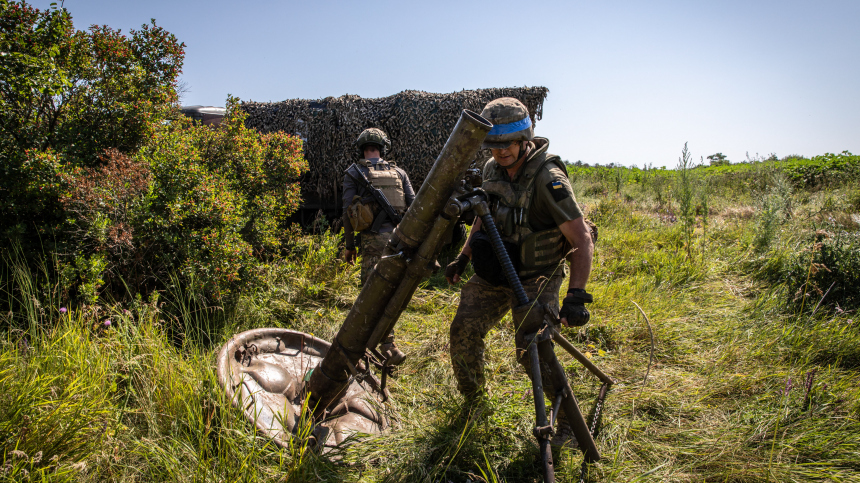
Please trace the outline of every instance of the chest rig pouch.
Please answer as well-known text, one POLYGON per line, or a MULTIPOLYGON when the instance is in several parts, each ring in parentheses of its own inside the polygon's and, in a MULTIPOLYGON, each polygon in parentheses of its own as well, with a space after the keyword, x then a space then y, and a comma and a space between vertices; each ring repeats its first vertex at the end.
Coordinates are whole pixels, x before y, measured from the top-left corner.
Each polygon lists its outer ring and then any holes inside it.
POLYGON ((518 273, 521 279, 530 278, 556 266, 562 260, 570 246, 557 226, 546 230, 534 231, 529 222, 529 212, 535 196, 535 182, 537 175, 544 166, 553 163, 564 171, 565 167, 558 156, 548 154, 539 151, 533 158, 526 163, 517 181, 513 182, 508 180, 503 168, 497 165, 493 159, 486 165, 482 187, 489 195, 491 212, 503 241, 518 246, 518 273))
POLYGON ((402 181, 393 162, 380 161, 375 164, 368 160, 362 160, 351 166, 347 170, 352 178, 359 183, 359 195, 354 196, 352 201, 347 209, 347 215, 354 230, 360 232, 371 228, 375 220, 382 210, 378 202, 369 195, 368 190, 363 184, 365 179, 373 187, 379 189, 383 194, 388 202, 398 214, 403 214, 406 210, 405 193, 402 181), (366 173, 361 172, 357 165, 363 166, 368 169, 366 173))
POLYGON ((406 209, 405 193, 402 180, 399 174, 395 168, 395 163, 381 160, 374 165, 368 160, 363 160, 358 163, 368 168, 367 176, 372 186, 382 191, 391 206, 400 214, 405 213, 406 209))

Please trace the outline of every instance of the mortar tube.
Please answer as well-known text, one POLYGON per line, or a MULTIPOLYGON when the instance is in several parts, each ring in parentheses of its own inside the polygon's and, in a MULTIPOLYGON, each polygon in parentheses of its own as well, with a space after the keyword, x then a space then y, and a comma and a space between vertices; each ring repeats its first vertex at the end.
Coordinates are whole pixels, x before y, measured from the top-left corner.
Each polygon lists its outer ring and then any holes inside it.
MULTIPOLYGON (((385 309, 381 320, 367 344, 367 348, 372 350, 391 333, 397 320, 412 297, 425 272, 424 267, 437 259, 444 241, 464 212, 471 209, 474 203, 485 199, 485 195, 482 190, 472 190, 473 196, 462 200, 458 196, 459 189, 451 197, 425 240, 419 248, 415 256, 419 260, 410 262, 407 268, 407 281, 402 282, 409 288, 408 293, 399 287, 392 300, 402 301, 398 304, 389 302, 385 309)), ((396 241, 391 243, 397 245, 396 241)))
POLYGON ((493 125, 478 114, 468 110, 463 110, 454 131, 425 179, 412 204, 400 224, 394 229, 394 237, 404 246, 417 247, 424 241, 433 224, 462 178, 469 164, 476 157, 481 144, 493 125), (472 144, 479 137, 481 142, 472 144))
POLYGON ((351 374, 349 370, 350 363, 354 366, 364 354, 364 343, 370 335, 379 317, 380 308, 384 306, 402 279, 406 268, 406 260, 394 257, 380 260, 371 272, 363 289, 356 300, 340 330, 332 342, 332 346, 327 352, 323 359, 314 369, 306 386, 311 392, 310 407, 314 408, 314 415, 321 416, 327 407, 339 400, 345 393, 351 374), (360 341, 361 345, 356 347, 355 341, 360 341))
MULTIPOLYGON (((332 344, 342 350, 330 350, 314 370, 306 386, 309 391, 316 416, 322 415, 327 407, 339 400, 345 392, 349 381, 348 363, 355 365, 364 354, 367 343, 382 316, 384 308, 403 279, 406 268, 405 256, 380 259, 361 291, 332 344)), ((476 113, 464 110, 436 161, 403 219, 395 229, 391 240, 382 255, 393 255, 401 251, 406 256, 425 239, 457 186, 465 170, 477 154, 482 142, 492 127, 491 123, 476 113)))
POLYGON ((439 252, 447 230, 457 221, 457 217, 450 217, 443 214, 437 218, 427 238, 420 246, 415 256, 408 264, 405 277, 386 306, 380 319, 367 343, 366 348, 371 349, 376 347, 391 330, 408 304, 424 275, 428 264, 435 260, 439 252))

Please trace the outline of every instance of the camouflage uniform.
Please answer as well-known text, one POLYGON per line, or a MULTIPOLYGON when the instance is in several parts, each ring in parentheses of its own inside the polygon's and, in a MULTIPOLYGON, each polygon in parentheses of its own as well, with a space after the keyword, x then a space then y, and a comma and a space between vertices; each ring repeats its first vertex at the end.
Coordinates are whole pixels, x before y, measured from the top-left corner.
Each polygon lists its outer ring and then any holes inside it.
MULTIPOLYGON (((384 174, 388 182, 384 183, 387 187, 395 187, 394 191, 388 191, 389 195, 394 194, 397 199, 388 198, 389 203, 397 210, 405 211, 415 198, 415 194, 407 173, 393 163, 379 158, 371 158, 355 163, 354 167, 369 181, 373 179, 375 174, 384 174), (400 179, 393 186, 390 181, 400 179), (395 186, 399 182, 399 187, 395 186)), ((361 283, 364 284, 370 271, 379 259, 395 227, 389 219, 379 227, 378 233, 373 233, 368 230, 361 231, 362 262, 361 267, 361 283)), ((344 241, 347 250, 354 250, 354 231, 346 210, 354 201, 355 196, 364 197, 368 195, 366 188, 346 173, 343 180, 343 193, 342 198, 344 210, 342 217, 345 234, 344 241)), ((383 130, 376 128, 368 128, 361 133, 354 143, 359 155, 364 158, 364 147, 369 145, 377 147, 381 155, 387 154, 392 144, 383 130)), ((373 186, 380 189, 385 193, 387 188, 372 182, 373 186)), ((354 177, 359 175, 353 172, 354 177)))
MULTIPOLYGON (((484 390, 484 337, 517 303, 511 289, 506 286, 493 286, 475 274, 462 288, 458 309, 450 327, 450 355, 459 391, 468 397, 475 397, 484 390)), ((533 199, 528 209, 529 223, 534 231, 542 231, 582 216, 566 174, 556 165, 548 162, 536 174, 533 199)), ((543 272, 520 280, 530 300, 538 299, 555 316, 559 315, 559 291, 567 273, 565 261, 561 261, 543 272)), ((545 157, 549 141, 543 138, 535 138, 525 163, 538 162, 545 157)), ((542 364, 541 371, 545 390, 550 397, 554 393, 548 366, 542 364)), ((524 349, 523 340, 524 333, 516 332, 516 345, 517 349, 524 349)), ((524 355, 517 360, 528 370, 528 357, 524 355)), ((512 182, 520 181, 526 170, 520 169, 512 182)), ((491 169, 489 162, 485 174, 491 169)))
MULTIPOLYGON (((573 243, 590 255, 592 247, 581 239, 589 228, 579 223, 568 224, 574 231, 566 234, 561 231, 562 224, 582 218, 567 176, 566 168, 558 156, 547 154, 549 140, 535 136, 527 108, 515 98, 500 98, 487 103, 481 115, 494 124, 481 146, 493 151, 494 157, 484 167, 482 188, 487 195, 489 208, 500 237, 512 259, 527 296, 536 305, 521 307, 498 270, 500 265, 485 235, 474 231, 469 240, 469 255, 465 249, 446 269, 446 279, 455 282, 470 259, 478 275, 473 276, 462 289, 459 307, 450 328, 450 346, 452 365, 459 389, 469 401, 480 397, 484 390, 484 339, 489 330, 512 308, 519 314, 514 319, 530 326, 516 328, 515 342, 518 361, 530 375, 530 364, 525 337, 539 329, 545 315, 558 319, 561 311, 562 318, 579 325, 588 321, 589 314, 583 303, 591 303, 591 296, 583 289, 590 261, 584 262, 580 253, 572 255, 578 262, 570 279, 583 287, 572 286, 559 311, 559 291, 566 272, 565 260, 573 243), (546 312, 524 316, 522 310, 540 310, 546 312)), ((556 394, 550 366, 545 361, 556 362, 549 340, 539 346, 543 390, 552 400, 556 394)), ((576 442, 566 411, 561 411, 550 443, 554 448, 573 447, 576 442)))
MULTIPOLYGON (((393 163, 379 158, 361 160, 350 167, 344 177, 343 204, 344 208, 343 219, 345 230, 345 245, 348 250, 354 250, 354 231, 347 210, 352 203, 369 195, 366 184, 359 182, 362 176, 374 187, 382 191, 392 208, 402 214, 413 201, 415 194, 407 173, 393 163), (350 172, 356 168, 359 172, 350 172)), ((361 284, 365 283, 369 274, 381 256, 395 227, 391 220, 387 220, 378 227, 376 234, 369 228, 361 232, 362 259, 361 264, 361 284)), ((383 156, 392 147, 387 135, 379 128, 371 128, 363 131, 355 142, 356 148, 364 159, 366 145, 375 145, 383 156)), ((383 339, 379 347, 380 351, 392 365, 399 365, 406 359, 406 355, 395 346, 393 333, 389 332, 383 339)))
MULTIPOLYGON (((509 310, 517 305, 513 290, 504 286, 493 286, 474 274, 462 288, 458 310, 450 328, 450 351, 455 377, 457 379, 459 392, 471 398, 477 396, 483 391, 485 383, 484 366, 485 336, 504 316, 509 310)), ((559 267, 558 272, 548 277, 536 277, 523 282, 523 286, 530 300, 537 298, 538 302, 546 305, 547 309, 557 317, 559 309, 559 300, 558 293, 564 278, 564 269, 559 267)), ((528 375, 530 366, 527 354, 522 352, 526 347, 522 337, 526 334, 517 329, 515 339, 519 363, 523 365, 528 375)), ((548 366, 541 364, 542 378, 545 391, 551 394, 553 387, 548 366)))
POLYGON ((369 231, 366 231, 361 234, 361 250, 362 254, 361 265, 361 281, 362 285, 365 283, 370 270, 374 267, 381 256, 384 249, 391 236, 391 232, 374 234, 369 231))

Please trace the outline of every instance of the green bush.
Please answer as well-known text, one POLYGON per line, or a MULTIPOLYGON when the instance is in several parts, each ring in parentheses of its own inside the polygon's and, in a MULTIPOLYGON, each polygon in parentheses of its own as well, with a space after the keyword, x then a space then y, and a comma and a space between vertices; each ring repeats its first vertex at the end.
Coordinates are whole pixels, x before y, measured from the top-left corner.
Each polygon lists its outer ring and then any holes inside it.
POLYGON ((126 157, 116 151, 109 151, 101 168, 80 168, 70 176, 69 189, 63 201, 69 215, 66 229, 81 252, 90 255, 99 254, 110 260, 104 276, 115 292, 122 293, 126 286, 145 293, 167 281, 174 272, 195 291, 201 290, 211 297, 219 298, 254 280, 257 266, 278 253, 287 233, 283 228, 288 217, 298 206, 300 199, 297 177, 306 169, 299 139, 282 133, 260 134, 244 126, 245 113, 237 108, 237 99, 229 98, 227 116, 217 129, 193 124, 190 120, 181 119, 165 125, 156 131, 152 140, 133 157, 126 157))
POLYGON ((855 182, 860 179, 860 155, 854 155, 846 150, 839 154, 828 153, 808 159, 788 159, 783 164, 783 170, 795 185, 810 188, 825 186, 840 186, 847 182, 855 182))
POLYGON ((81 167, 97 167, 106 149, 115 149, 124 154, 133 153, 151 138, 178 99, 175 86, 183 62, 184 46, 170 33, 152 23, 125 35, 106 26, 93 26, 87 31, 75 31, 70 14, 64 9, 38 10, 23 2, 0 0, 0 90, 0 236, 19 240, 29 255, 42 255, 45 245, 64 242, 59 230, 63 215, 60 196, 68 179, 66 171, 81 167))
POLYGON ((758 272, 759 277, 782 288, 784 300, 787 305, 811 311, 817 306, 831 308, 837 311, 846 311, 860 308, 860 235, 856 232, 817 230, 809 241, 807 247, 795 253, 780 253, 772 255, 769 262, 758 272))
POLYGON ((183 62, 184 46, 171 34, 152 23, 125 35, 106 26, 94 26, 86 31, 75 31, 68 11, 56 8, 41 11, 23 3, 0 0, 0 153, 0 245, 19 248, 32 267, 47 259, 54 265, 44 272, 59 275, 67 297, 93 304, 105 290, 114 297, 149 293, 175 276, 191 290, 218 299, 253 281, 260 265, 278 253, 285 238, 284 223, 300 202, 297 178, 306 168, 300 140, 280 133, 261 134, 246 128, 235 98, 228 99, 228 116, 217 130, 194 125, 176 111, 176 82, 183 62))

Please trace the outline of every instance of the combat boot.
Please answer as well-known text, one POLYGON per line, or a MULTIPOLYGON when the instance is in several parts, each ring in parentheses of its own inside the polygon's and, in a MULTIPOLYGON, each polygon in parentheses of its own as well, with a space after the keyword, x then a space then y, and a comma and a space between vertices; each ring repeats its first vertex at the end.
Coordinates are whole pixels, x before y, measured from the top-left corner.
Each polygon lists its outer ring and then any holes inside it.
POLYGON ((389 335, 380 346, 380 352, 388 361, 388 365, 399 365, 403 363, 407 357, 406 354, 399 350, 395 344, 393 335, 389 335))
POLYGON ((563 410, 562 410, 557 418, 555 431, 550 443, 553 448, 554 453, 563 448, 567 450, 577 449, 578 443, 571 426, 563 410))

